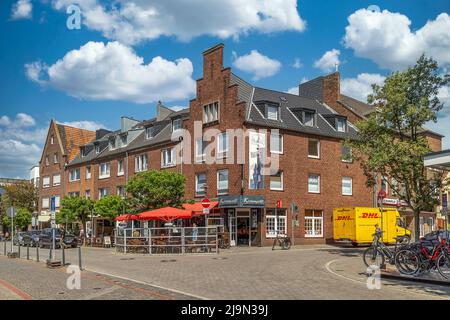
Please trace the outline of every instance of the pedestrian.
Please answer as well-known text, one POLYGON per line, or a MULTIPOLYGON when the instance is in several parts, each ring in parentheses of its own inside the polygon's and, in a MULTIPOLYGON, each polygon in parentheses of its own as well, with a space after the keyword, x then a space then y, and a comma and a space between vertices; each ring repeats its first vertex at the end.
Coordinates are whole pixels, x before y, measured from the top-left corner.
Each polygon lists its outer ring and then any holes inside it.
POLYGON ((83 228, 82 227, 79 234, 81 242, 84 244, 85 238, 85 233, 83 228))
POLYGON ((196 223, 193 223, 192 228, 192 239, 193 241, 197 241, 198 235, 198 229, 196 223))

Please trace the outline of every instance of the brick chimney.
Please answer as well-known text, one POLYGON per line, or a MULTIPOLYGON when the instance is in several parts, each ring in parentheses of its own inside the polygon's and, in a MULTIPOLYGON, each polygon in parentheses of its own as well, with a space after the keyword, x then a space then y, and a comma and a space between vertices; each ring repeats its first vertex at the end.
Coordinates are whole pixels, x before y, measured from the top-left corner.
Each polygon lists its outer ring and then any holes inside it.
POLYGON ((322 95, 323 100, 322 101, 327 104, 333 107, 335 107, 337 103, 337 102, 340 98, 340 73, 338 72, 334 72, 336 73, 333 73, 323 77, 323 97, 322 95))
POLYGON ((224 44, 221 43, 203 52, 203 78, 206 80, 214 80, 215 75, 219 75, 223 68, 223 52, 224 44))

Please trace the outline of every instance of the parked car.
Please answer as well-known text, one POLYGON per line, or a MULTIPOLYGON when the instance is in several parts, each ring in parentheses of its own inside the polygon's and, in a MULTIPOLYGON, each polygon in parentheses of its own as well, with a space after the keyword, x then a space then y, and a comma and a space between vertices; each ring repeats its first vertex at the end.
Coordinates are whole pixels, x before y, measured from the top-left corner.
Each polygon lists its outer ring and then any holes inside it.
MULTIPOLYGON (((46 247, 48 248, 52 248, 53 244, 53 229, 49 228, 42 230, 42 232, 39 236, 39 246, 42 248, 46 247)), ((78 246, 78 238, 74 235, 70 233, 66 232, 65 231, 64 243, 66 247, 70 247, 75 248, 78 246)), ((55 229, 55 245, 56 249, 61 247, 61 243, 62 231, 58 229, 55 229)))
POLYGON ((443 239, 450 239, 450 231, 440 230, 436 231, 434 231, 425 235, 424 236, 420 238, 420 242, 424 243, 424 244, 432 246, 436 245, 439 241, 439 237, 443 239))
POLYGON ((34 246, 38 246, 39 241, 39 237, 42 232, 43 231, 38 230, 35 230, 31 231, 24 233, 23 238, 23 244, 24 246, 28 246, 28 245, 32 247, 34 246))
POLYGON ((16 232, 18 233, 14 234, 13 241, 14 245, 23 245, 23 235, 26 233, 24 232, 16 232))

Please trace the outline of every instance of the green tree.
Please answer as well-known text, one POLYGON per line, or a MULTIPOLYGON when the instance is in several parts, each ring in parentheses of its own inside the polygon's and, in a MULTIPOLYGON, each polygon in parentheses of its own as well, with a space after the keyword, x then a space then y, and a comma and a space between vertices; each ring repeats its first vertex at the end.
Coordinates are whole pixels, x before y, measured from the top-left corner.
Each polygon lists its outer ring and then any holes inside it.
POLYGON ((177 207, 181 207, 185 191, 185 177, 181 174, 175 172, 165 171, 150 171, 137 174, 130 179, 126 186, 127 193, 131 196, 129 199, 130 206, 137 212, 150 209, 154 209, 167 206, 177 207))
POLYGON ((102 198, 95 203, 94 208, 95 213, 103 217, 111 220, 120 215, 126 210, 126 205, 124 199, 117 195, 109 195, 102 198))
MULTIPOLYGON (((65 223, 65 217, 72 219, 75 221, 80 221, 85 231, 86 229, 86 222, 90 217, 93 210, 93 202, 89 199, 84 198, 80 197, 65 197, 61 203, 62 205, 60 218, 64 218, 65 223)), ((59 221, 62 222, 62 220, 59 221)))
POLYGON ((13 206, 17 208, 24 208, 29 212, 33 212, 37 210, 38 196, 38 189, 34 185, 34 184, 28 181, 22 181, 3 187, 5 191, 1 198, 1 209, 3 214, 8 207, 13 206))
MULTIPOLYGON (((17 229, 22 230, 26 230, 31 223, 32 221, 32 216, 30 212, 27 209, 23 208, 18 208, 16 214, 14 218, 14 229, 17 230, 17 229)), ((5 213, 2 217, 2 221, 3 225, 10 226, 11 224, 11 218, 9 218, 5 213)))
POLYGON ((373 85, 373 93, 368 97, 368 101, 375 106, 375 111, 365 120, 360 121, 356 125, 359 131, 359 139, 347 143, 352 147, 354 158, 360 162, 366 176, 368 185, 373 186, 378 175, 390 177, 387 182, 392 191, 413 210, 415 221, 415 236, 417 240, 420 234, 419 223, 419 216, 421 211, 430 210, 439 203, 439 194, 442 186, 448 182, 443 181, 443 172, 429 171, 424 167, 423 156, 431 151, 426 139, 423 134, 423 126, 430 121, 436 122, 438 113, 444 105, 438 98, 438 92, 441 87, 449 83, 449 75, 439 76, 438 71, 438 65, 433 59, 422 56, 415 65, 402 72, 396 72, 387 77, 383 86, 373 85))

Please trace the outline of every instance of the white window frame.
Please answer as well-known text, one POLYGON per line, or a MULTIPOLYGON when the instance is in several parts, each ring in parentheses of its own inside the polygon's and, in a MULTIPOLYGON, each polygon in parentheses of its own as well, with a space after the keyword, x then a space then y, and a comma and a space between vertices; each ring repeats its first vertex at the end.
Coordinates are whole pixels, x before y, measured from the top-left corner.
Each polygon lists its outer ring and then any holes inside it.
POLYGON ((321 148, 320 144, 320 140, 319 139, 315 139, 312 138, 308 139, 308 149, 307 147, 308 153, 308 158, 319 159, 320 159, 320 152, 321 154, 320 150, 321 148), (309 152, 309 145, 310 141, 316 141, 317 143, 317 156, 315 155, 310 155, 309 152))
POLYGON ((117 147, 116 137, 113 137, 113 138, 109 140, 108 147, 109 145, 109 150, 115 150, 117 147))
POLYGON ((71 169, 69 172, 69 182, 75 182, 80 180, 81 176, 80 168, 75 168, 77 169, 71 169), (78 178, 73 179, 73 172, 78 172, 78 178))
POLYGON ((161 168, 167 168, 176 166, 176 160, 175 147, 171 147, 173 148, 166 148, 162 150, 161 151, 161 168), (167 162, 168 157, 166 156, 169 155, 170 155, 171 161, 169 162, 167 162))
POLYGON ((385 191, 387 195, 389 195, 389 191, 388 178, 386 176, 382 176, 381 179, 381 183, 380 188, 382 191, 383 187, 382 189, 383 183, 384 180, 385 182, 385 191))
POLYGON ((229 170, 227 169, 221 169, 217 171, 217 195, 223 195, 228 194, 229 186, 229 170), (225 172, 227 173, 226 188, 219 188, 220 182, 219 178, 221 173, 222 173, 225 172))
POLYGON ((99 188, 98 197, 99 200, 103 198, 104 197, 109 195, 109 189, 107 188, 99 188), (102 191, 106 191, 106 195, 105 193, 104 196, 102 191))
POLYGON ((154 134, 155 128, 152 126, 148 127, 146 129, 146 138, 147 140, 151 139, 155 136, 154 134))
POLYGON ((324 215, 322 210, 314 210, 310 210, 313 211, 313 215, 316 211, 318 212, 320 211, 321 213, 321 217, 314 217, 316 216, 311 217, 307 217, 305 211, 305 226, 304 224, 305 232, 305 238, 323 238, 324 236, 323 232, 324 228, 324 215), (311 225, 313 233, 315 230, 316 221, 321 221, 321 231, 320 235, 318 234, 308 234, 306 231, 306 222, 307 220, 311 220, 311 225))
POLYGON ((49 188, 50 186, 50 176, 44 176, 42 180, 43 188, 49 188), (46 181, 48 178, 48 183, 46 183, 46 181))
POLYGON ((98 154, 99 154, 101 150, 100 149, 100 145, 96 144, 98 145, 95 145, 94 149, 95 147, 95 153, 98 154))
POLYGON ((52 179, 53 183, 52 185, 54 186, 58 186, 61 185, 61 175, 59 174, 55 174, 52 179), (58 177, 58 179, 56 179, 54 178, 58 177), (54 181, 56 180, 56 182, 54 181))
POLYGON ((352 177, 342 177, 341 183, 341 187, 342 195, 347 196, 352 196, 353 194, 353 184, 352 177), (350 193, 345 192, 344 189, 344 180, 349 180, 350 182, 350 193))
POLYGON ((182 119, 174 119, 172 122, 172 132, 175 132, 182 129, 182 119))
POLYGON ((284 150, 284 139, 283 134, 277 133, 271 133, 270 136, 270 152, 276 154, 283 154, 284 150), (273 145, 272 140, 273 142, 273 137, 275 137, 276 135, 279 139, 280 149, 282 150, 275 150, 273 149, 273 145))
POLYGON ((303 113, 303 124, 308 127, 314 127, 315 125, 315 114, 313 112, 309 112, 305 111, 303 113), (306 117, 307 113, 308 115, 310 114, 311 116, 311 120, 312 124, 308 124, 307 120, 306 122, 306 117))
POLYGON ((60 163, 59 162, 59 160, 58 153, 54 153, 54 157, 53 161, 54 159, 54 164, 60 163))
POLYGON ((342 118, 338 118, 340 117, 336 118, 336 131, 340 132, 344 132, 348 131, 346 129, 347 126, 346 119, 342 118), (343 127, 342 126, 342 130, 340 130, 339 123, 342 123, 343 127))
POLYGON ((50 144, 53 145, 54 143, 54 136, 52 135, 50 140, 50 144))
POLYGON ((60 200, 61 200, 59 195, 55 195, 54 198, 55 196, 55 208, 59 208, 61 204, 60 200))
POLYGON ((202 195, 206 194, 206 188, 205 188, 207 184, 207 176, 206 172, 195 173, 195 194, 198 195, 202 195), (205 176, 205 180, 203 188, 203 190, 199 190, 199 177, 200 175, 204 175, 205 176))
POLYGON ((50 200, 47 196, 46 198, 42 198, 42 204, 41 202, 42 208, 43 209, 48 209, 50 206, 50 200))
POLYGON ((343 152, 345 147, 342 143, 341 148, 341 161, 347 163, 351 163, 353 162, 352 155, 352 149, 349 147, 348 147, 350 155, 350 159, 344 159, 345 154, 343 152))
POLYGON ((147 171, 148 169, 148 158, 147 154, 140 154, 142 155, 135 156, 135 173, 147 171), (145 162, 144 160, 145 158, 145 162))
POLYGON ((86 199, 90 199, 91 198, 91 194, 90 190, 85 190, 85 197, 86 199))
POLYGON ((219 102, 214 102, 203 106, 203 115, 202 120, 203 118, 203 124, 211 123, 217 121, 219 121, 219 113, 220 115, 219 108, 219 102))
POLYGON ((205 146, 207 145, 207 141, 203 140, 203 138, 200 138, 196 140, 195 145, 195 158, 196 162, 200 163, 204 161, 206 156, 204 144, 205 146))
POLYGON ((277 121, 279 120, 279 111, 280 113, 279 107, 270 105, 268 105, 266 106, 267 110, 267 119, 277 121), (275 114, 276 116, 275 118, 271 115, 275 114), (271 111, 272 109, 272 113, 271 111), (274 111, 276 112, 273 112, 274 111))
POLYGON ((284 220, 284 230, 282 230, 282 234, 287 234, 287 213, 283 215, 276 215, 272 214, 270 215, 266 215, 266 238, 274 238, 277 236, 277 232, 280 232, 279 228, 280 222, 280 220, 284 220), (272 220, 273 218, 274 231, 270 230, 267 226, 269 225, 268 220, 272 220))
POLYGON ((320 175, 318 174, 312 174, 312 173, 308 175, 308 193, 319 194, 320 194, 321 186, 320 175), (318 191, 311 190, 310 185, 310 179, 312 176, 316 176, 318 181, 318 191))
POLYGON ((228 132, 221 132, 217 137, 217 157, 218 159, 225 158, 228 156, 230 145, 229 140, 229 136, 228 132), (222 142, 224 138, 226 143, 225 145, 226 147, 223 151, 221 148, 221 140, 222 142))
POLYGON ((119 135, 120 148, 121 147, 126 147, 128 143, 128 138, 127 134, 121 134, 123 135, 119 135), (125 141, 122 140, 125 138, 125 141))
POLYGON ((91 179, 91 166, 86 166, 85 173, 85 179, 87 180, 91 179))
POLYGON ((106 163, 101 163, 99 166, 99 179, 105 179, 110 177, 110 162, 104 162, 106 163), (103 167, 104 165, 106 169, 104 173, 103 172, 103 167))
POLYGON ((48 154, 45 158, 45 165, 48 166, 49 166, 49 159, 48 154))
POLYGON ((125 186, 121 185, 119 186, 117 186, 116 189, 116 193, 117 195, 122 197, 123 198, 124 198, 126 194, 125 190, 125 186), (120 190, 123 190, 123 194, 120 194, 120 190))
POLYGON ((124 159, 122 159, 117 161, 117 176, 123 176, 124 174, 124 159), (121 168, 122 170, 119 169, 121 168), (123 165, 120 165, 121 164, 123 165))
POLYGON ((272 183, 271 178, 275 176, 276 175, 270 175, 269 178, 269 184, 270 190, 279 191, 283 191, 284 189, 284 172, 282 171, 280 171, 276 173, 279 174, 280 174, 281 182, 281 188, 272 187, 272 183))

